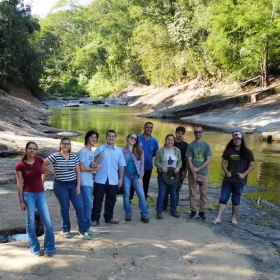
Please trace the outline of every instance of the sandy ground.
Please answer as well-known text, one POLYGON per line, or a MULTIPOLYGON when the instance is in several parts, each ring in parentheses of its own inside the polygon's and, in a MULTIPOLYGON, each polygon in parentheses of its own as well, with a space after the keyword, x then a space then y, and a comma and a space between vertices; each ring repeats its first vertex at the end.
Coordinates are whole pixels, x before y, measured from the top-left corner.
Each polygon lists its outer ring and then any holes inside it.
MULTIPOLYGON (((151 219, 148 225, 141 222, 138 206, 132 205, 133 217, 132 222, 125 222, 121 195, 118 199, 115 208, 115 217, 121 220, 118 225, 107 225, 102 219, 99 228, 101 234, 93 236, 90 241, 85 241, 79 235, 76 227, 75 214, 71 208, 72 228, 73 239, 64 239, 60 230, 59 206, 52 191, 46 191, 48 201, 55 232, 57 247, 57 254, 53 257, 37 257, 30 254, 27 241, 5 244, 0 244, 0 279, 6 279, 106 279, 110 280, 121 279, 152 279, 275 279, 279 279, 280 268, 279 263, 280 248, 267 240, 255 236, 242 228, 245 217, 241 217, 239 226, 232 226, 230 222, 230 210, 225 214, 224 223, 217 226, 211 224, 216 212, 209 207, 206 221, 188 219, 188 188, 186 180, 181 191, 180 203, 181 217, 177 219, 165 212, 162 220, 157 220, 154 202, 156 195, 156 181, 154 178, 151 183, 151 194, 149 210, 151 219)), ((0 214, 1 220, 0 229, 18 227, 24 227, 24 214, 20 211, 15 187, 2 187, 0 191, 0 214)), ((217 192, 209 188, 209 206, 217 196, 217 192)), ((39 239, 43 244, 43 235, 39 239)))

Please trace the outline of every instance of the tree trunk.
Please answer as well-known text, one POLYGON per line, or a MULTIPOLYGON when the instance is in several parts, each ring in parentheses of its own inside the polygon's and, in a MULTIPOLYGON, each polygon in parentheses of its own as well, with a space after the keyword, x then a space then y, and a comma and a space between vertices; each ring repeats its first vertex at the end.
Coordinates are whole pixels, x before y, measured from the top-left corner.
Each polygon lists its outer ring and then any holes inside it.
POLYGON ((268 48, 266 44, 264 52, 263 69, 263 74, 262 72, 263 78, 264 88, 267 88, 269 86, 268 71, 268 48))

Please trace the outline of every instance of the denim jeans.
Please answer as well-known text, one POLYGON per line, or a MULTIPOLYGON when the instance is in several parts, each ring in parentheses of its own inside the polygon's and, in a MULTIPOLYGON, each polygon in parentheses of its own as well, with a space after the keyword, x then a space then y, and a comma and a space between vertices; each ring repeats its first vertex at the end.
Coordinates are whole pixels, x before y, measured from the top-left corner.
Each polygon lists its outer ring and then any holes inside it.
POLYGON ((56 180, 53 187, 54 193, 60 205, 60 209, 62 229, 63 232, 70 232, 71 227, 70 222, 70 218, 69 214, 70 208, 70 200, 75 210, 80 233, 83 234, 88 230, 86 223, 84 206, 83 197, 81 193, 78 196, 76 193, 77 180, 66 182, 56 180))
POLYGON ((92 225, 91 216, 93 205, 93 187, 91 186, 81 186, 81 192, 83 196, 84 206, 85 212, 85 216, 87 228, 88 230, 92 225))
POLYGON ((23 201, 26 207, 26 230, 31 253, 34 254, 41 251, 39 242, 36 233, 35 212, 36 208, 44 225, 44 251, 47 253, 52 253, 56 252, 54 235, 52 223, 50 217, 46 198, 44 192, 35 193, 33 192, 23 192, 23 201))
POLYGON ((116 200, 116 198, 118 190, 118 185, 109 185, 107 181, 105 184, 96 183, 95 181, 94 186, 94 200, 92 212, 92 216, 91 217, 93 222, 98 222, 100 221, 102 206, 105 193, 106 195, 105 202, 105 206, 104 217, 105 221, 109 221, 113 219, 113 213, 116 200))
POLYGON ((160 173, 159 171, 157 179, 158 181, 158 185, 159 191, 158 189, 157 207, 157 213, 162 213, 163 209, 163 203, 166 191, 168 186, 170 186, 170 207, 171 213, 175 212, 177 211, 176 198, 176 192, 177 184, 169 185, 164 182, 161 171, 160 173))
MULTIPOLYGON (((176 189, 176 204, 178 207, 179 199, 179 193, 182 187, 184 181, 184 177, 182 180, 181 178, 183 173, 184 172, 180 170, 179 173, 179 178, 176 189)), ((166 209, 168 205, 169 196, 170 192, 170 186, 168 186, 164 199, 163 205, 163 209, 166 209)))
POLYGON ((243 191, 244 185, 240 183, 234 183, 229 181, 225 181, 225 179, 222 183, 221 190, 221 196, 219 202, 219 203, 224 204, 225 204, 228 202, 230 195, 231 193, 232 195, 232 205, 237 206, 240 204, 240 198, 243 191))
POLYGON ((139 202, 139 207, 141 212, 141 216, 144 217, 148 217, 148 212, 146 204, 145 196, 143 186, 139 186, 138 181, 139 177, 137 173, 135 172, 136 173, 125 172, 124 174, 123 187, 123 197, 124 211, 125 209, 126 216, 132 216, 132 214, 130 202, 130 189, 131 185, 135 190, 137 194, 139 202))

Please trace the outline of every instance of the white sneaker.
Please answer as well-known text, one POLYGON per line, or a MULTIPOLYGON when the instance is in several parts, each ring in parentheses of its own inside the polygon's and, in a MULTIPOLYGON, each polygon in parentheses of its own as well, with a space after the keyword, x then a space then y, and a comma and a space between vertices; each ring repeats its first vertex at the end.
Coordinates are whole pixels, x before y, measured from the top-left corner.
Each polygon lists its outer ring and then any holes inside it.
POLYGON ((91 226, 88 230, 89 233, 92 234, 99 234, 100 232, 93 227, 91 226))

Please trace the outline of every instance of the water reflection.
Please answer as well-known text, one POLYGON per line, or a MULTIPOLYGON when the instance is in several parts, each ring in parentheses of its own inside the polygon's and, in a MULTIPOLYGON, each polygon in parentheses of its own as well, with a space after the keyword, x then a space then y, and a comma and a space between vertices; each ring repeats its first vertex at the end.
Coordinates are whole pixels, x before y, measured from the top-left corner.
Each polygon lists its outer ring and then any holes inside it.
MULTIPOLYGON (((177 120, 144 119, 139 117, 140 114, 147 113, 151 111, 146 109, 120 106, 110 107, 71 108, 51 109, 52 114, 47 123, 53 126, 64 129, 77 131, 84 134, 91 129, 95 129, 100 133, 99 146, 105 142, 105 134, 108 129, 113 129, 117 131, 117 138, 116 143, 119 147, 123 147, 126 142, 126 136, 132 131, 139 133, 143 133, 143 127, 145 122, 151 120, 154 124, 153 136, 155 136, 158 140, 161 147, 164 143, 164 138, 169 133, 174 133, 177 126, 183 124, 187 130, 185 140, 189 142, 193 141, 193 125, 187 124, 177 120)), ((280 166, 280 143, 267 144, 258 140, 258 135, 251 134, 245 136, 245 141, 249 148, 253 150, 256 161, 256 168, 249 177, 248 185, 259 186, 269 189, 279 190, 279 184, 280 176, 279 172, 280 166)), ((232 136, 228 133, 215 131, 213 128, 209 129, 205 128, 204 139, 211 145, 213 153, 212 161, 209 167, 209 178, 215 185, 219 186, 223 177, 223 173, 221 167, 221 156, 226 145, 232 136)), ((72 139, 80 142, 84 142, 84 136, 80 136, 72 139)), ((152 176, 156 176, 155 169, 152 176)))

